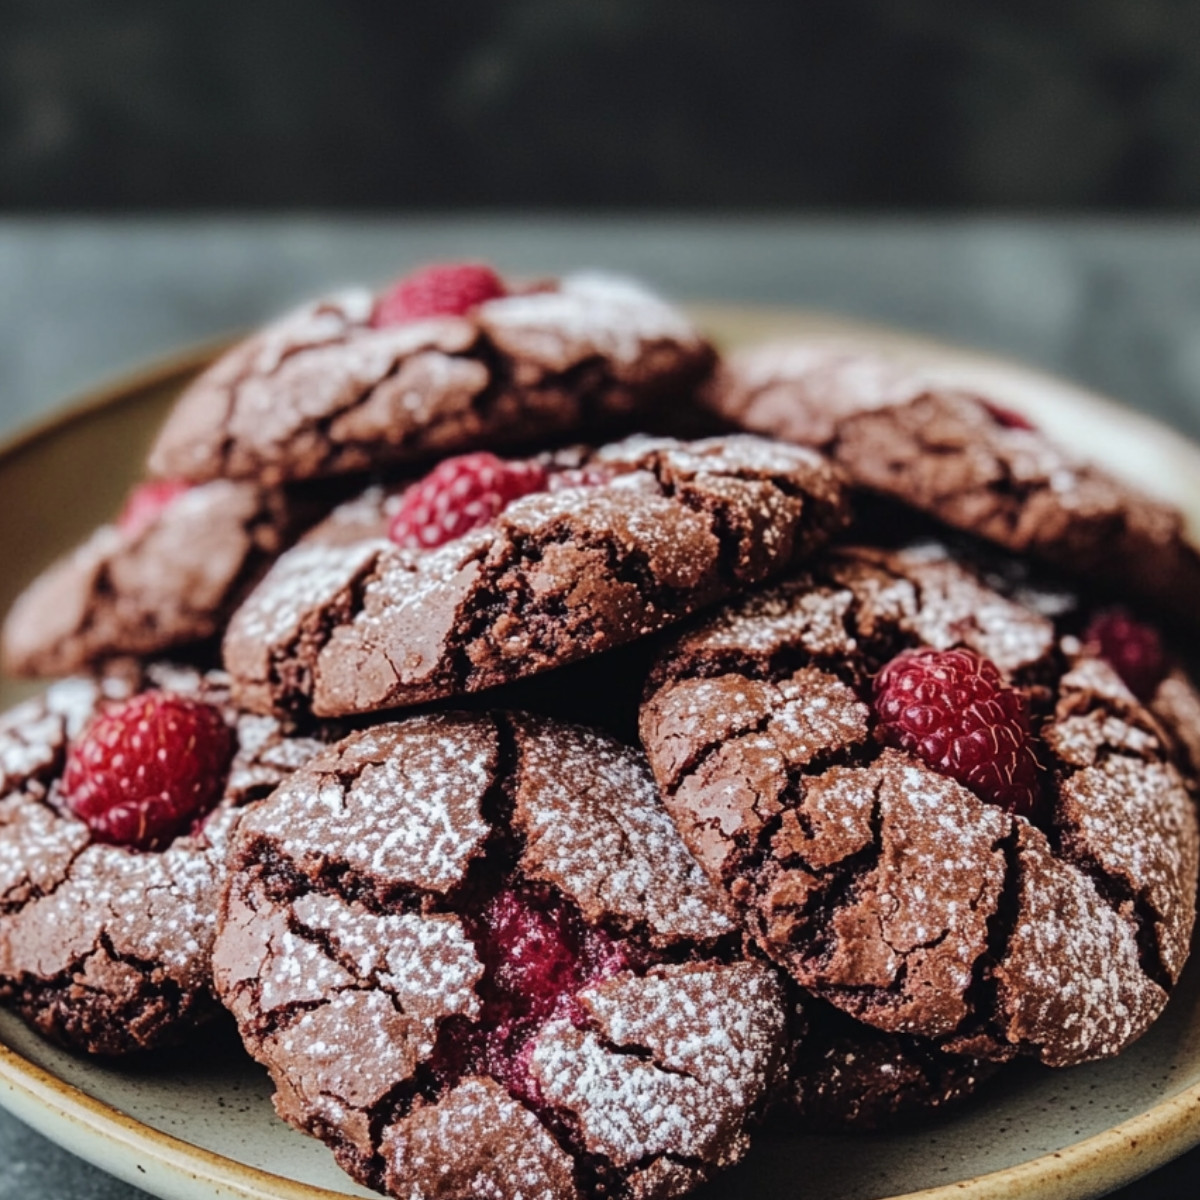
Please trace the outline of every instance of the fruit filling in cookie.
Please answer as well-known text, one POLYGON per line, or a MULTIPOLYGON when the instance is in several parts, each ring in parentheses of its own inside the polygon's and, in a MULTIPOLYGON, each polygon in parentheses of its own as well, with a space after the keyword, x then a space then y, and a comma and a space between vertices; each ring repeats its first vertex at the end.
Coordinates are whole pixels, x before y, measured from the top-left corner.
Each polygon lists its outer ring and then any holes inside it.
POLYGON ((218 990, 238 1021, 246 1046, 272 1073, 280 1115, 329 1143, 340 1163, 362 1182, 408 1200, 608 1196, 640 1200, 677 1195, 743 1155, 749 1126, 783 1078, 788 1042, 786 998, 775 970, 744 955, 736 927, 670 825, 639 754, 602 736, 545 719, 505 714, 445 714, 374 726, 336 744, 245 818, 231 853, 232 881, 221 918, 214 961, 218 990))
POLYGON ((504 1083, 512 1094, 529 1103, 545 1105, 530 1067, 530 1056, 537 1033, 551 1020, 563 1017, 579 1028, 587 1027, 588 1014, 577 998, 582 991, 623 971, 647 967, 660 958, 652 949, 585 923, 577 907, 549 886, 510 877, 479 912, 465 918, 464 924, 475 945, 485 972, 476 987, 482 1001, 476 1019, 452 1018, 443 1026, 429 1065, 440 1085, 449 1089, 465 1076, 486 1074, 504 1083))

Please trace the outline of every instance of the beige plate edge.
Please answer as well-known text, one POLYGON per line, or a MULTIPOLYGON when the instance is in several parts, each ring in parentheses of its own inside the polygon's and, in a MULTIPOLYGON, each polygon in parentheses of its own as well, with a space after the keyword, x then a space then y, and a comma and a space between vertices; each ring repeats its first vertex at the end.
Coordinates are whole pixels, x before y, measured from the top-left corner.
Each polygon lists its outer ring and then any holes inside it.
MULTIPOLYGON (((57 1078, 0 1043, 0 1104, 43 1135, 109 1173, 160 1196, 189 1200, 226 1196, 252 1200, 345 1200, 345 1195, 287 1179, 206 1150, 145 1125, 57 1078)), ((1137 1117, 1060 1150, 996 1172, 905 1195, 890 1200, 1072 1200, 1099 1195, 1131 1181, 1200 1144, 1200 1084, 1164 1100, 1137 1117)), ((1061 402, 1151 439, 1157 449, 1188 460, 1200 479, 1200 448, 1156 421, 1063 379, 1000 356, 861 320, 785 307, 703 304, 690 307, 702 324, 718 329, 784 333, 789 329, 877 337, 922 356, 931 350, 1026 386, 1049 388, 1061 402)), ((130 394, 189 375, 208 363, 230 341, 226 339, 189 348, 118 377, 0 440, 0 461, 99 408, 122 403, 130 394)))

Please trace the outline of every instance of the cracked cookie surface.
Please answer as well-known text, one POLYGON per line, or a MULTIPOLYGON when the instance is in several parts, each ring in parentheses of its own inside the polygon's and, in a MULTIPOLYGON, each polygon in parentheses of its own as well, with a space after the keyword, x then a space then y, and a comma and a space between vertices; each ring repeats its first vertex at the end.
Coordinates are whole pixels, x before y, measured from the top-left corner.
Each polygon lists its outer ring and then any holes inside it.
POLYGON ((377 297, 367 289, 351 289, 315 302, 269 326, 219 359, 182 395, 151 451, 150 468, 157 476, 203 481, 219 477, 250 478, 269 483, 357 472, 455 454, 465 450, 596 434, 664 401, 686 396, 711 368, 714 351, 682 314, 630 280, 582 273, 540 289, 483 303, 467 315, 435 317, 379 329, 371 323, 377 297))
POLYGON ((441 714, 374 726, 328 749, 246 816, 233 841, 231 884, 221 915, 214 961, 218 991, 237 1019, 247 1048, 272 1072, 280 1116, 328 1142, 344 1169, 368 1185, 405 1198, 675 1196, 741 1157, 747 1127, 783 1074, 787 1037, 783 986, 772 966, 744 958, 736 923, 676 835, 639 752, 581 728, 529 716, 441 714))
POLYGON ((706 393, 706 403, 726 418, 745 428, 825 450, 857 486, 901 501, 949 525, 1123 591, 1132 591, 1188 620, 1194 620, 1193 598, 1200 589, 1200 553, 1188 538, 1181 513, 1106 472, 1059 449, 1022 418, 947 380, 948 367, 935 375, 899 361, 872 344, 816 336, 747 348, 730 355, 706 393))
POLYGON ((317 740, 287 735, 275 719, 236 713, 228 704, 228 678, 159 664, 142 669, 125 665, 97 679, 79 677, 63 680, 0 718, 0 996, 40 1032, 77 1049, 113 1056, 177 1041, 219 1010, 211 985, 210 957, 226 846, 243 804, 267 793, 323 745, 317 740), (144 852, 94 841, 88 826, 66 809, 61 789, 63 765, 70 748, 97 712, 146 688, 158 688, 218 706, 235 731, 236 746, 221 799, 199 828, 178 837, 161 851, 144 852))
POLYGON ((524 496, 487 524, 430 551, 402 549, 378 534, 380 495, 377 491, 337 513, 280 559, 231 620, 223 650, 239 702, 258 712, 304 710, 327 716, 366 712, 475 691, 537 673, 642 637, 704 606, 774 575, 823 544, 847 520, 842 489, 835 470, 809 450, 739 435, 690 443, 636 437, 583 456, 583 469, 603 470, 607 481, 524 496))
POLYGON ((804 986, 848 1013, 887 1032, 921 1035, 948 1051, 999 1059, 1023 1052, 1056 1066, 1112 1055, 1142 1033, 1160 1012, 1186 958, 1195 912, 1197 834, 1195 810, 1160 727, 1107 664, 1083 652, 1064 654, 1051 619, 1004 598, 938 550, 882 551, 859 547, 831 551, 801 577, 732 604, 674 640, 654 669, 640 718, 642 737, 668 808, 693 853, 733 900, 760 946, 804 986), (988 657, 1028 701, 1042 780, 1033 822, 992 805, 906 752, 881 746, 868 700, 876 672, 904 649, 961 647, 988 657))
POLYGON ((20 596, 4 622, 3 641, 4 666, 13 673, 45 676, 73 673, 103 660, 124 655, 156 655, 214 638, 266 568, 321 511, 312 502, 254 484, 219 480, 182 491, 148 522, 131 529, 113 523, 100 527, 82 545, 50 566, 20 596))

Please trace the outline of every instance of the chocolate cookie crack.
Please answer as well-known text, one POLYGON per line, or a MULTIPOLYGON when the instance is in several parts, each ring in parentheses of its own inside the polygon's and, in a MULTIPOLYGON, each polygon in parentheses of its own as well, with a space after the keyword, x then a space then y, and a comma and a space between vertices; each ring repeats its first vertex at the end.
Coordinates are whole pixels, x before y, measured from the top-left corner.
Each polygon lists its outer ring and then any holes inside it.
MULTIPOLYGON (((688 893, 661 916, 659 890, 642 895, 647 823, 670 831, 635 771, 636 758, 626 748, 530 717, 436 715, 355 733, 249 813, 234 843, 233 879, 222 911, 215 962, 220 993, 236 1014, 250 1050, 273 1071, 281 1115, 329 1141, 342 1164, 368 1185, 392 1187, 411 1168, 406 1151, 468 1096, 504 1102, 528 1114, 545 1146, 552 1146, 580 1192, 600 1180, 614 1196, 642 1196, 636 1174, 661 1161, 685 1130, 671 1117, 646 1128, 654 1153, 625 1151, 646 1115, 639 1110, 617 1120, 593 1102, 591 1076, 562 1068, 579 1058, 619 1088, 667 1093, 705 1122, 694 1160, 654 1168, 710 1173, 723 1156, 741 1152, 743 1116, 759 1103, 745 1068, 713 1070, 749 1034, 725 1030, 719 1011, 706 1011, 707 996, 755 1014, 747 1053, 763 1054, 762 1002, 776 985, 763 967, 743 961, 734 925, 688 893), (598 773, 600 798, 580 797, 560 779, 586 760, 598 773), (305 840, 294 804, 317 805, 331 833, 305 840), (433 798, 429 809, 394 823, 377 805, 403 806, 425 793, 433 798), (346 1054, 363 1038, 373 1047, 357 1071, 346 1072, 346 1054), (622 908, 608 908, 610 880, 595 869, 610 859, 622 908), (421 847, 444 831, 452 842, 432 860, 421 847), (587 837, 559 826, 600 821, 587 837), (444 804, 457 814, 452 829, 438 813, 444 804), (582 852, 589 862, 582 872, 569 861, 582 852)), ((665 887, 704 887, 681 847, 670 862, 655 861, 665 887)))

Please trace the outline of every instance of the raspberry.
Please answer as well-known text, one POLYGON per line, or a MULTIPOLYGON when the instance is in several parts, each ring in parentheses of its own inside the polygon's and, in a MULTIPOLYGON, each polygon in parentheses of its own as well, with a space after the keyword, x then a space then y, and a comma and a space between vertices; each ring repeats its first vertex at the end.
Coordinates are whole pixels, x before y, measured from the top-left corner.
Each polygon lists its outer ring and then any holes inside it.
POLYGON ((170 693, 150 690, 108 708, 93 720, 69 753, 63 776, 63 791, 67 807, 89 826, 96 840, 141 850, 160 850, 208 813, 221 797, 234 747, 232 733, 215 707, 170 693))
POLYGON ((477 1020, 451 1019, 439 1038, 431 1063, 436 1078, 449 1086, 467 1074, 490 1074, 521 1098, 537 1103, 537 1087, 528 1070, 528 1054, 535 1034, 548 1021, 561 1015, 581 1024, 585 1013, 573 998, 581 989, 644 963, 644 955, 601 930, 588 927, 575 907, 546 885, 530 883, 506 884, 471 922, 485 973, 479 989, 483 1003, 477 1020))
POLYGON ((1032 431, 1036 430, 1036 426, 1022 414, 1014 410, 986 401, 981 401, 983 406, 996 423, 1005 428, 1032 431))
POLYGON ((1152 698, 1167 671, 1166 654, 1160 637, 1155 629, 1137 621, 1125 609, 1113 608, 1095 613, 1084 634, 1084 641, 1102 658, 1110 664, 1130 690, 1143 702, 1152 698))
POLYGON ((504 283, 490 267, 480 264, 431 265, 402 278, 379 296, 372 317, 372 325, 377 328, 393 326, 420 319, 445 315, 461 315, 484 302, 505 296, 507 292, 504 283))
POLYGON ((519 460, 505 461, 486 451, 447 459, 404 493, 389 526, 389 536, 397 545, 408 548, 431 548, 441 545, 485 524, 518 498, 548 489, 547 471, 537 462, 519 460))
POLYGON ((130 537, 136 537, 150 527, 161 513, 174 499, 188 490, 190 485, 185 482, 165 480, 146 482, 135 488, 129 495, 117 520, 118 529, 130 537))
POLYGON ((1039 771, 1032 747, 1028 714, 1022 693, 1004 685, 999 669, 989 660, 968 649, 941 651, 925 649, 904 651, 887 664, 875 679, 874 706, 879 723, 878 735, 885 743, 914 753, 928 765, 974 790, 982 799, 1027 817, 1035 810, 1039 771))

